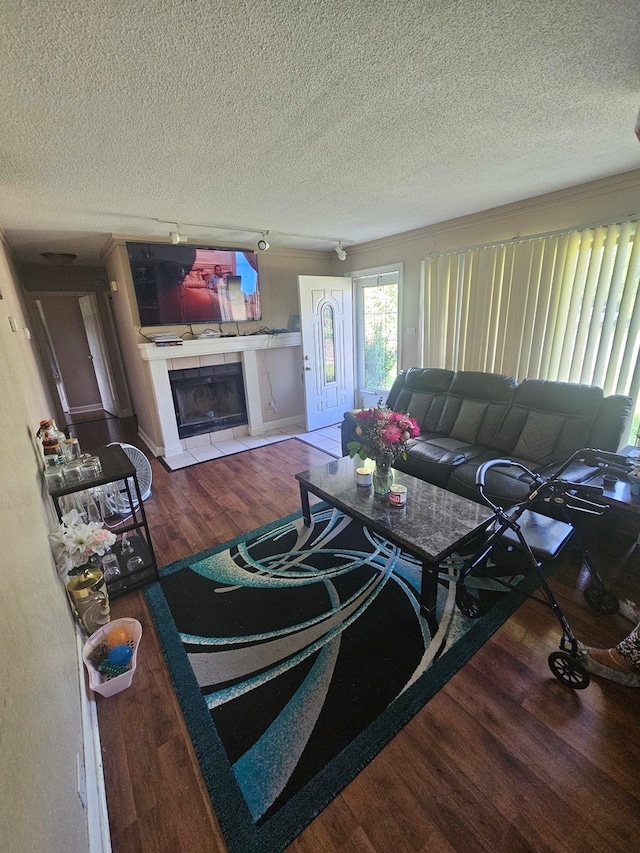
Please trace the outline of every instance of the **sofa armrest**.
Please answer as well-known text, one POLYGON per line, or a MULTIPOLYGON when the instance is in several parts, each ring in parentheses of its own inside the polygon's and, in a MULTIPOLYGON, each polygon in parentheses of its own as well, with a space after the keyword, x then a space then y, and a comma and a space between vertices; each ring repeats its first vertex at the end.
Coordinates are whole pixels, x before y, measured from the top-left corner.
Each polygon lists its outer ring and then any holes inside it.
POLYGON ((347 444, 356 439, 355 429, 357 425, 356 414, 362 409, 356 409, 345 412, 341 427, 341 439, 342 455, 345 456, 349 455, 347 444))
POLYGON ((620 395, 611 395, 603 399, 599 409, 594 423, 590 432, 587 444, 591 447, 616 452, 624 441, 623 436, 632 411, 632 397, 620 395))

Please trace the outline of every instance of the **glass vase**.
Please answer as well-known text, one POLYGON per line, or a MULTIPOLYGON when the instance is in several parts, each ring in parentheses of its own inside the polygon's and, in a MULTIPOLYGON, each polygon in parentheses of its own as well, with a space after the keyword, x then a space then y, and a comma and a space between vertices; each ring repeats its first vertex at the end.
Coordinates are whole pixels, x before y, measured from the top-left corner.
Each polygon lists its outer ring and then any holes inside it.
POLYGON ((393 476, 390 462, 383 460, 376 460, 375 468, 373 472, 373 488, 374 494, 387 496, 393 483, 393 476))

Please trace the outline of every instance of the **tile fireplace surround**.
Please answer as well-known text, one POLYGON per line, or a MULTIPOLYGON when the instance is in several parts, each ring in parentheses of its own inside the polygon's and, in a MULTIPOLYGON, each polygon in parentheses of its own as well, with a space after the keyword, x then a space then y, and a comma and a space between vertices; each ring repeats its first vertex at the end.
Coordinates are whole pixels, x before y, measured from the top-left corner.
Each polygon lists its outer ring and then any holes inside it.
MULTIPOLYGON (((167 459, 178 456, 186 450, 188 440, 180 441, 168 371, 173 370, 240 361, 242 368, 247 408, 248 425, 244 429, 252 436, 260 436, 272 428, 274 424, 263 421, 262 398, 258 365, 258 353, 273 349, 301 347, 301 335, 297 332, 274 335, 254 335, 201 339, 186 341, 181 346, 158 346, 154 343, 138 344, 140 355, 147 368, 153 391, 154 401, 162 435, 162 447, 155 447, 153 451, 167 459)), ((228 430, 216 433, 221 437, 228 430)))

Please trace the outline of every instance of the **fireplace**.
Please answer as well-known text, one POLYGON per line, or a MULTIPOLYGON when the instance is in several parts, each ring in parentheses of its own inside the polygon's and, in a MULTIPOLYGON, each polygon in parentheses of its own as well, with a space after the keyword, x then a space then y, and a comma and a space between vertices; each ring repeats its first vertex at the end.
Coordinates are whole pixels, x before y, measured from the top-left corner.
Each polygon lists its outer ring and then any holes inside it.
POLYGON ((242 369, 239 363, 174 370, 169 370, 169 378, 173 399, 178 429, 178 434, 181 439, 242 425, 248 424, 242 369))

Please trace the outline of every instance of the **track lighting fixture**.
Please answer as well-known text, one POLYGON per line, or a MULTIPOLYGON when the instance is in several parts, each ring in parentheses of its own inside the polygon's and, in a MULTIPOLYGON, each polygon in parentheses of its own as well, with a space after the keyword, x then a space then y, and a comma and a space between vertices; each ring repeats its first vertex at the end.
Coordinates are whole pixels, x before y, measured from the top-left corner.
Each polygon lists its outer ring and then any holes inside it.
MULTIPOLYGON (((293 238, 320 243, 336 244, 335 249, 338 258, 343 262, 346 258, 347 254, 343 247, 343 241, 335 237, 324 235, 304 234, 291 232, 268 230, 260 231, 256 225, 222 224, 216 224, 197 222, 187 222, 183 221, 181 225, 174 220, 155 219, 152 221, 176 229, 169 232, 170 241, 175 245, 191 241, 197 244, 200 238, 193 237, 189 238, 181 233, 181 227, 186 227, 190 229, 209 229, 227 232, 245 232, 250 235, 249 240, 254 239, 256 234, 262 234, 253 244, 254 252, 264 252, 270 249, 269 235, 287 238, 293 238)), ((226 235, 225 240, 230 239, 226 235)))

